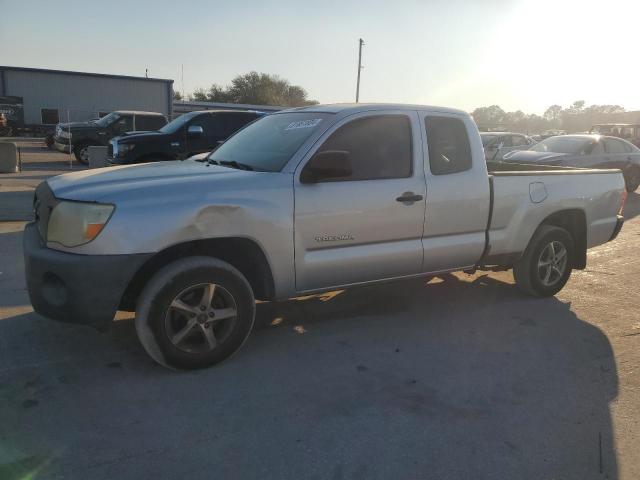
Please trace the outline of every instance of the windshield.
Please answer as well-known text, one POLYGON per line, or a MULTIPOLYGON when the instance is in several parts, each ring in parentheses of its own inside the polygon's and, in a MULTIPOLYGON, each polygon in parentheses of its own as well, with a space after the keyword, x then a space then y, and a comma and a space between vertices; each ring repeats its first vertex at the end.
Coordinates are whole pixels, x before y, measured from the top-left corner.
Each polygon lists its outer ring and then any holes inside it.
POLYGON ((114 112, 113 112, 97 120, 93 120, 91 121, 103 128, 107 127, 108 126, 116 121, 120 118, 120 115, 114 112))
POLYGON ((202 112, 192 112, 181 115, 161 128, 159 131, 163 133, 174 133, 178 131, 178 130, 195 116, 202 112))
POLYGON ((590 138, 566 136, 557 136, 548 138, 536 144, 530 148, 530 150, 540 152, 549 152, 567 154, 587 154, 595 140, 590 138))
POLYGON ((260 171, 280 171, 300 147, 323 123, 332 114, 308 112, 298 112, 269 115, 254 122, 231 137, 209 155, 208 160, 219 162, 236 162, 260 171))
POLYGON ((496 135, 482 134, 481 135, 481 136, 483 147, 486 147, 492 143, 497 137, 496 135))

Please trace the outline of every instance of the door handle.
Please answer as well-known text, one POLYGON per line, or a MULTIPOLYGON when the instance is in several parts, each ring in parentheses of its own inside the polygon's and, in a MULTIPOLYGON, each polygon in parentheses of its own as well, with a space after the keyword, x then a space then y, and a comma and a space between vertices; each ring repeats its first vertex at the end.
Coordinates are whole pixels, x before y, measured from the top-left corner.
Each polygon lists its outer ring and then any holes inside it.
POLYGON ((402 195, 396 198, 396 201, 404 203, 411 203, 422 200, 424 196, 417 194, 412 193, 414 192, 404 192, 402 195))

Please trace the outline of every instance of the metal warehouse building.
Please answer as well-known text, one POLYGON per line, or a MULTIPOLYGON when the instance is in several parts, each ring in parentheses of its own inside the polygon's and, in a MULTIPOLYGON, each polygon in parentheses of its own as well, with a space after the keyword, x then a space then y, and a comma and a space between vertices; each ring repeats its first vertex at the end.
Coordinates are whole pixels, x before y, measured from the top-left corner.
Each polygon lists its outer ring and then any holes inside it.
POLYGON ((173 80, 116 75, 17 67, 0 66, 0 103, 22 105, 19 118, 14 119, 27 125, 52 125, 59 122, 80 121, 97 118, 115 110, 134 110, 158 112, 170 116, 172 112, 172 88, 173 80))

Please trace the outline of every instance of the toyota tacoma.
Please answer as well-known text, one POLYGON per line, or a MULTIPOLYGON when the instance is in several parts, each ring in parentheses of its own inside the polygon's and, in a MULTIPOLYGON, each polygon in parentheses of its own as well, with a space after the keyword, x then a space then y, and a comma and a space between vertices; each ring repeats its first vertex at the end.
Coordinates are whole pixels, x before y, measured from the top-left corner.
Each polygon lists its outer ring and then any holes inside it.
POLYGON ((241 347, 254 325, 255 300, 275 300, 334 289, 445 272, 513 268, 516 285, 526 294, 539 297, 552 296, 565 286, 573 269, 585 269, 588 249, 614 239, 622 227, 625 186, 621 171, 486 163, 481 138, 471 116, 459 110, 422 106, 358 104, 315 106, 279 112, 257 120, 234 135, 204 159, 152 163, 78 172, 53 177, 38 185, 34 196, 36 220, 25 227, 24 246, 28 291, 35 311, 52 319, 104 327, 112 321, 117 310, 134 311, 137 334, 148 354, 162 365, 183 369, 208 367, 228 357, 241 347))

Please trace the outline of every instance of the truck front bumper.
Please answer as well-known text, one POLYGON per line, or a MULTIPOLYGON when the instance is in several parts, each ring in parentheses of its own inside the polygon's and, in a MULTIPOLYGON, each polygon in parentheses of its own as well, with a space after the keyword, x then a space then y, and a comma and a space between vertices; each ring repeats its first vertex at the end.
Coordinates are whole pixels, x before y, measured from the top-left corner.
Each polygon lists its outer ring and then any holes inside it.
POLYGON ((54 140, 54 147, 59 151, 65 153, 71 153, 71 146, 68 142, 68 139, 65 144, 64 139, 60 139, 59 137, 55 137, 54 140))
POLYGON ((133 276, 143 264, 153 254, 117 255, 80 255, 57 251, 46 247, 40 236, 35 223, 29 223, 25 228, 23 239, 26 281, 30 299, 35 311, 44 316, 58 321, 103 327, 113 320, 124 292, 133 276))

